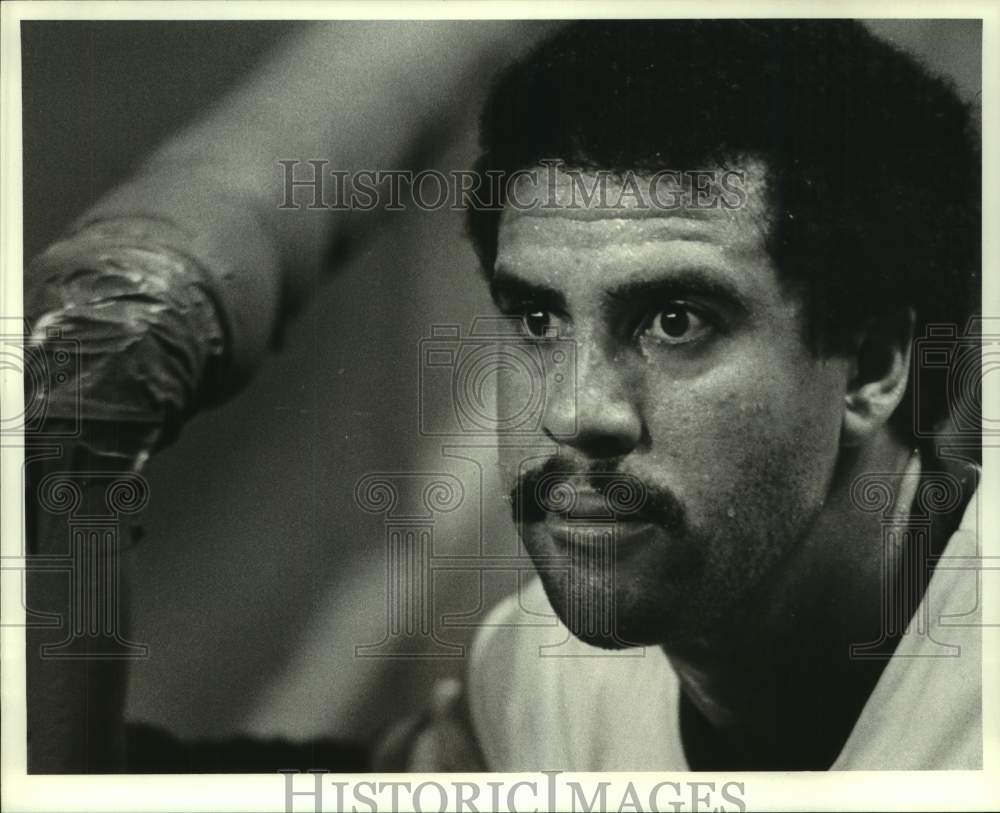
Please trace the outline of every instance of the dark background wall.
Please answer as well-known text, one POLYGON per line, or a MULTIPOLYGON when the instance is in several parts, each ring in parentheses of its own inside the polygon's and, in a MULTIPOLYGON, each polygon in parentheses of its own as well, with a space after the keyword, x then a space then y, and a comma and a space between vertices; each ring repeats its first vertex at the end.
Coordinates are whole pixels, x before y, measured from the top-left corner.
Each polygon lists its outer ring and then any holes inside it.
MULTIPOLYGON (((487 452, 481 496, 476 465, 443 459, 439 443, 416 433, 418 344, 436 322, 469 324, 471 315, 490 311, 471 250, 461 237, 461 214, 407 212, 319 293, 289 332, 287 344, 238 400, 192 421, 177 444, 157 457, 149 469, 153 499, 145 521, 146 539, 126 556, 134 588, 134 638, 150 645, 151 656, 132 670, 129 715, 165 725, 185 736, 214 736, 234 731, 307 736, 336 734, 366 736, 387 720, 418 705, 434 676, 460 670, 462 660, 357 658, 354 646, 380 640, 385 628, 384 528, 380 518, 360 511, 352 496, 356 480, 371 471, 451 471, 467 485, 468 505, 437 525, 437 543, 442 551, 471 552, 483 538, 493 549, 509 551, 517 543, 496 492, 487 452), (485 497, 484 521, 480 523, 475 497, 485 497)), ((84 208, 125 176, 159 142, 205 109, 253 67, 268 48, 298 25, 290 23, 31 22, 22 24, 25 257, 37 253, 84 208)), ((918 53, 934 68, 953 77, 964 95, 976 99, 980 86, 980 32, 977 21, 877 21, 873 28, 918 53)), ((456 574, 437 583, 438 611, 472 611, 514 586, 499 576, 483 590, 472 574, 456 574)), ((474 117, 485 82, 470 81, 468 122, 437 162, 441 169, 469 167, 474 156, 474 117)), ((469 629, 450 628, 444 637, 464 641, 469 629)))

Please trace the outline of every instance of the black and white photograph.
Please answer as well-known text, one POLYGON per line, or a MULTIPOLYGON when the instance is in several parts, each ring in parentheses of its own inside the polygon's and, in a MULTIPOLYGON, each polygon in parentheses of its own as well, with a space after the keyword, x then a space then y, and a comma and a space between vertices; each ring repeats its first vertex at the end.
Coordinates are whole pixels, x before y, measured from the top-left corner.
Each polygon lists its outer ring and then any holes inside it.
POLYGON ((1000 424, 988 374, 1000 369, 996 219, 998 10, 983 5, 612 3, 89 3, 7 2, 2 10, 2 524, 3 810, 533 811, 738 811, 786 809, 994 809, 1000 802, 998 539, 988 491, 1000 424))

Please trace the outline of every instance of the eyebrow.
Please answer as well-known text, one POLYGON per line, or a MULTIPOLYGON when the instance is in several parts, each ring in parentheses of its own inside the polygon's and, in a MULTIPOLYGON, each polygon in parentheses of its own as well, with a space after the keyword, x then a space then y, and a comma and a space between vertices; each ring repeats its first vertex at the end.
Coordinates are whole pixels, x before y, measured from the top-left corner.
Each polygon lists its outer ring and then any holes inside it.
POLYGON ((615 302, 628 303, 644 300, 662 300, 670 297, 693 296, 717 302, 739 313, 746 313, 748 309, 747 299, 737 286, 719 275, 717 271, 710 272, 697 266, 670 270, 658 278, 641 279, 620 284, 606 291, 607 298, 615 302))
POLYGON ((489 282, 490 295, 495 303, 499 305, 502 299, 522 302, 530 301, 547 310, 556 311, 566 311, 566 300, 562 293, 551 287, 531 282, 507 271, 498 269, 494 271, 489 282))
MULTIPOLYGON (((604 291, 605 298, 615 303, 622 304, 645 300, 656 301, 671 297, 694 296, 717 302, 739 313, 746 313, 748 309, 747 298, 736 285, 720 277, 717 270, 711 271, 695 266, 669 270, 656 277, 643 278, 618 284, 604 291)), ((557 311, 566 309, 566 299, 561 292, 548 286, 531 282, 505 269, 497 269, 490 280, 490 292, 493 300, 499 304, 500 300, 530 301, 545 309, 557 311)))

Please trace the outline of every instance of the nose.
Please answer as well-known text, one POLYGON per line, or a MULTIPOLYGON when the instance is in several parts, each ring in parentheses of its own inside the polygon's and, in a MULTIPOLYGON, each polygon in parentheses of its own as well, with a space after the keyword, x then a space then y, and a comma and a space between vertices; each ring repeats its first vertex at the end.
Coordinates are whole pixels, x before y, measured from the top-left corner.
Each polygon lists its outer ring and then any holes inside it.
POLYGON ((554 386, 547 392, 544 427, 545 433, 551 440, 574 449, 590 459, 604 459, 625 456, 640 443, 644 433, 642 417, 629 385, 626 366, 597 347, 582 348, 578 346, 575 378, 569 375, 560 386, 554 386))

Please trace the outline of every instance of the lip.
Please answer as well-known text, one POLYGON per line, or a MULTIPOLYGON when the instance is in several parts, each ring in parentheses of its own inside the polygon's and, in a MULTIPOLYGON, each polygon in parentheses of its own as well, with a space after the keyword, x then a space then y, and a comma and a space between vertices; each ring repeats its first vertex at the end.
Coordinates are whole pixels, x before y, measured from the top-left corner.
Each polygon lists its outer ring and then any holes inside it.
POLYGON ((587 487, 582 487, 569 483, 562 484, 558 483, 552 489, 552 494, 556 495, 554 499, 544 500, 538 505, 539 517, 560 516, 569 520, 622 523, 627 522, 639 522, 645 519, 641 513, 642 505, 638 503, 634 505, 622 504, 619 495, 587 487), (559 485, 568 485, 569 496, 559 492, 559 485))
POLYGON ((613 531, 613 557, 618 559, 649 543, 652 536, 662 529, 657 524, 641 518, 626 520, 611 521, 594 518, 589 520, 569 517, 563 514, 549 514, 542 523, 547 534, 561 547, 598 551, 607 536, 600 532, 613 531))
POLYGON ((612 521, 616 519, 604 494, 591 490, 575 490, 572 507, 566 512, 562 512, 556 516, 564 516, 569 519, 604 521, 612 521))

